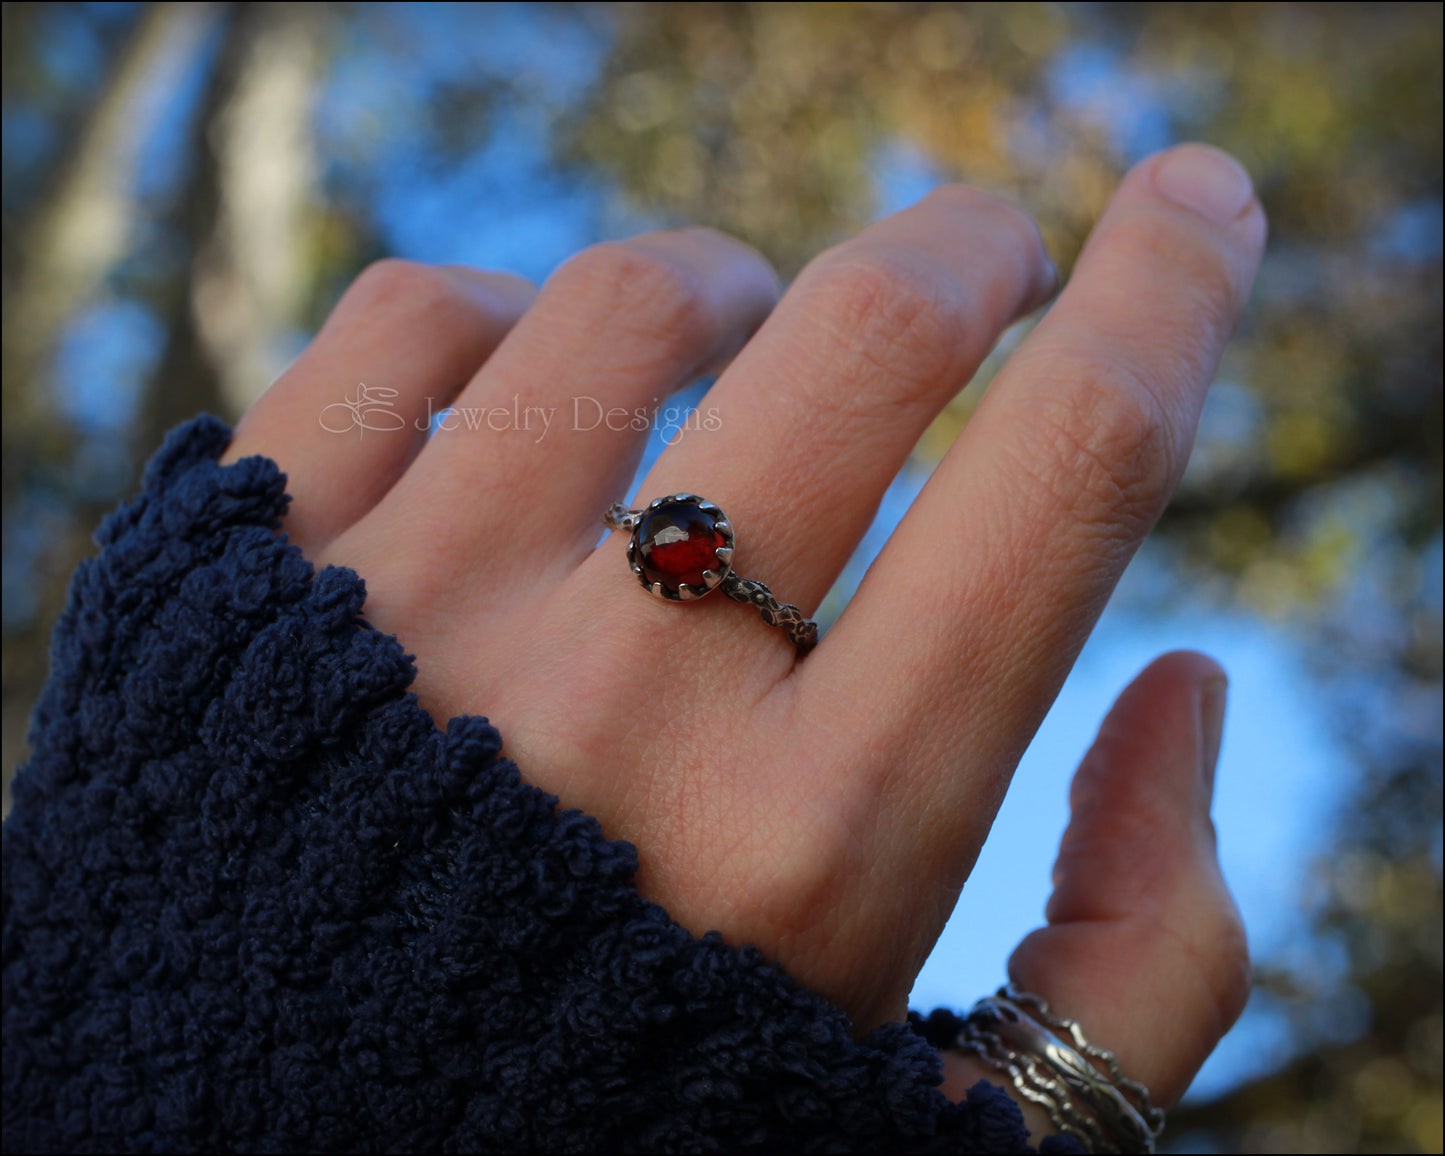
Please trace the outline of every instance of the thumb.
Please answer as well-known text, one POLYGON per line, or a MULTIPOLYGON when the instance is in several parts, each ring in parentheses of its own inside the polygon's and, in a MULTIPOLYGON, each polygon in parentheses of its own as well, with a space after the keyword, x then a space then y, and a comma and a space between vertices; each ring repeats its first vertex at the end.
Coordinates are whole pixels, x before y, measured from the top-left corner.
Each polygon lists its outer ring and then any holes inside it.
POLYGON ((1077 1020, 1088 1039, 1115 1052, 1127 1076, 1145 1083, 1158 1107, 1177 1102, 1203 1062, 1243 1009, 1250 987, 1250 966, 1242 923, 1219 870, 1210 807, 1224 711, 1227 678, 1217 663, 1202 654, 1175 651, 1156 660, 1122 693, 1077 772, 1070 794, 1071 815, 1054 870, 1054 890, 1045 912, 1049 924, 1025 937, 1010 959, 1009 974, 1016 987, 1042 996, 1056 1013, 1077 1020))

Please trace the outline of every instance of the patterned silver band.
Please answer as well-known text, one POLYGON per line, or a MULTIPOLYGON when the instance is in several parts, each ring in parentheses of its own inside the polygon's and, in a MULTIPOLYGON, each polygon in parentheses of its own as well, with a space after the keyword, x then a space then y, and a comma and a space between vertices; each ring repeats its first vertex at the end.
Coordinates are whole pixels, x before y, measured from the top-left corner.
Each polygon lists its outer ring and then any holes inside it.
POLYGON ((1124 1076, 1114 1054, 1087 1041, 1077 1022, 1052 1014, 1043 999, 1008 986, 975 1004, 959 1033, 955 1048, 972 1053, 997 1070, 1007 1074, 1020 1095, 1044 1108, 1056 1128, 1074 1136, 1093 1152, 1153 1152, 1164 1123, 1164 1113, 1151 1105, 1145 1086, 1124 1076))
POLYGON ((719 588, 731 600, 754 606, 766 624, 785 630, 802 659, 818 642, 818 627, 797 606, 779 601, 765 583, 740 577, 731 570, 735 541, 731 524, 718 506, 695 495, 683 493, 658 498, 638 511, 617 503, 607 509, 602 521, 611 530, 629 532, 628 559, 631 569, 648 592, 670 601, 693 601, 719 588), (690 516, 694 510, 706 520, 702 523, 717 536, 699 581, 668 581, 648 566, 647 554, 650 543, 640 540, 651 514, 663 519, 679 510, 690 516))

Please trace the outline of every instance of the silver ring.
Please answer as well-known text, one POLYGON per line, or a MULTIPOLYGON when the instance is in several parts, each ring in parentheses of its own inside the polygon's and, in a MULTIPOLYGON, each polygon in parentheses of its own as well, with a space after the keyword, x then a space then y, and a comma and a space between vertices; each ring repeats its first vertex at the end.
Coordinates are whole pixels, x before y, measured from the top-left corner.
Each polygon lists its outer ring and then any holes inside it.
POLYGON ((818 643, 818 628, 797 606, 779 601, 764 583, 739 577, 731 568, 736 545, 733 527, 722 510, 715 504, 693 494, 681 493, 657 498, 639 511, 616 503, 607 510, 602 521, 610 530, 631 532, 627 554, 629 565, 643 587, 655 596, 671 601, 694 601, 720 588, 729 599, 755 606, 766 623, 786 630, 801 659, 818 643))
POLYGON ((953 1046, 975 1055, 995 1069, 1007 1073, 1021 1096, 1043 1107, 1058 1130, 1073 1135, 1091 1151, 1106 1153, 1129 1152, 1152 1153, 1164 1124, 1164 1113, 1152 1105, 1146 1086, 1125 1077, 1113 1053, 1086 1040, 1077 1022, 1054 1014, 1040 997, 1009 985, 976 1003, 963 1023, 953 1046), (1093 1061, 1097 1061, 1109 1069, 1105 1073, 1093 1061))

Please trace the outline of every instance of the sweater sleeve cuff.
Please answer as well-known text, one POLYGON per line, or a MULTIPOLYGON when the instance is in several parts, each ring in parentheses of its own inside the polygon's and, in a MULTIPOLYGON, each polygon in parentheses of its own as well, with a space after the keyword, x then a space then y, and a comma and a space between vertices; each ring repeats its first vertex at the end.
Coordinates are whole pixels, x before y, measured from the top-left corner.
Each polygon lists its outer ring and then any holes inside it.
POLYGON ((7 1150, 58 1151, 116 1148, 243 1150, 1025 1151, 1027 1136, 1015 1102, 993 1085, 979 1084, 963 1105, 944 1100, 937 1052, 908 1025, 890 1024, 855 1042, 845 1015, 753 949, 690 933, 635 891, 636 849, 605 838, 597 822, 526 783, 485 717, 459 716, 440 731, 409 691, 415 668, 396 640, 366 625, 364 581, 347 568, 314 569, 280 531, 287 501, 284 474, 261 456, 220 467, 230 428, 205 416, 174 430, 148 467, 141 495, 109 516, 96 536, 101 552, 78 568, 52 642, 52 673, 32 721, 30 762, 17 773, 4 842, 4 1143, 7 1150))

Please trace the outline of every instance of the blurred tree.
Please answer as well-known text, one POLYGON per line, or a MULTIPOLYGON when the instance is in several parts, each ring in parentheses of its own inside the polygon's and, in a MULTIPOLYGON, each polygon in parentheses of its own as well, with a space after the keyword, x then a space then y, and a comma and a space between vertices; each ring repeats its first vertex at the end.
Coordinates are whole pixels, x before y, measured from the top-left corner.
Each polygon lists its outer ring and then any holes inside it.
POLYGON ((190 257, 171 287, 167 352, 148 390, 138 457, 141 461, 169 428, 204 409, 236 419, 277 376, 295 351, 287 345, 309 314, 320 250, 321 221, 311 123, 323 58, 324 37, 331 10, 322 5, 243 4, 230 16, 203 108, 196 119, 191 154, 200 158, 190 187, 175 200, 174 228, 190 257))
MULTIPOLYGON (((100 291, 103 282, 129 250, 137 223, 136 189, 141 152, 188 57, 196 53, 215 13, 211 5, 160 4, 143 11, 134 21, 84 122, 78 125, 68 146, 58 150, 48 190, 23 207, 6 203, 4 327, 4 493, 8 505, 24 464, 32 460, 37 439, 57 453, 60 429, 46 412, 46 391, 36 388, 65 324, 100 291)), ((21 25, 36 15, 18 4, 14 13, 7 7, 5 19, 21 25)), ((16 64, 22 83, 44 84, 46 79, 16 64)), ((6 29, 6 44, 17 44, 22 37, 6 29)))
POLYGON ((327 9, 315 4, 246 5, 238 19, 222 101, 208 125, 215 157, 217 203, 215 217, 197 255, 193 271, 193 313, 211 364, 217 367, 228 413, 242 413, 278 375, 290 358, 284 341, 298 324, 312 292, 317 242, 317 176, 311 125, 319 77, 327 9))
POLYGON ((309 320, 319 247, 311 124, 331 9, 318 5, 241 5, 160 3, 115 15, 88 5, 7 5, 6 47, 58 41, 49 68, 19 58, 5 71, 7 119, 18 108, 56 107, 62 110, 46 127, 69 140, 13 187, 7 154, 4 226, 4 501, 7 568, 4 650, 4 782, 23 756, 26 720, 44 674, 48 631, 63 602, 67 576, 89 549, 89 535, 168 428, 202 410, 237 418, 290 358, 296 328, 309 320), (93 428, 86 415, 67 408, 58 372, 63 338, 94 306, 137 305, 164 337, 145 389, 121 427, 93 428), (169 188, 147 179, 158 137, 171 131, 187 140, 169 188), (104 81, 93 89, 65 53, 108 58, 104 81), (98 488, 93 462, 108 463, 98 488), (86 116, 65 113, 88 100, 86 116))
POLYGON ((4 8, 7 144, 13 106, 51 110, 49 164, 34 164, 14 186, 7 152, 3 247, 4 512, 7 565, 3 661, 5 784, 21 756, 28 713, 44 676, 47 635, 64 597, 65 578, 88 549, 88 536, 104 506, 78 493, 73 474, 82 434, 58 407, 52 369, 63 328, 96 299, 133 243, 140 213, 137 201, 140 156, 187 61, 198 54, 217 13, 212 5, 161 4, 144 9, 114 27, 93 19, 80 5, 16 5, 4 8), (63 59, 45 67, 24 49, 48 38, 87 34, 89 52, 102 60, 104 78, 91 92, 90 76, 63 59), (28 538, 26 589, 11 572, 11 558, 28 538))

